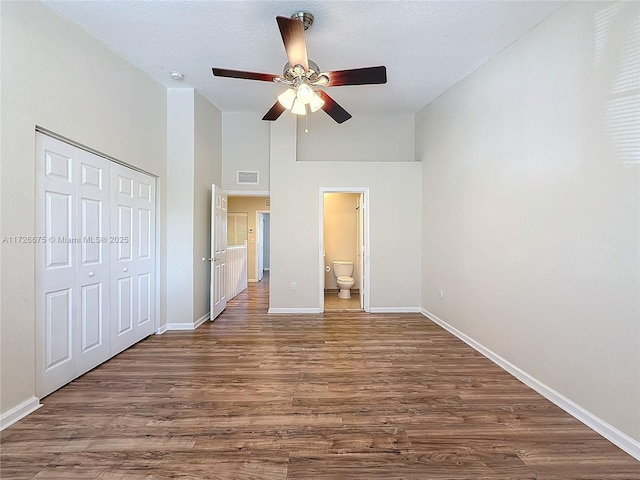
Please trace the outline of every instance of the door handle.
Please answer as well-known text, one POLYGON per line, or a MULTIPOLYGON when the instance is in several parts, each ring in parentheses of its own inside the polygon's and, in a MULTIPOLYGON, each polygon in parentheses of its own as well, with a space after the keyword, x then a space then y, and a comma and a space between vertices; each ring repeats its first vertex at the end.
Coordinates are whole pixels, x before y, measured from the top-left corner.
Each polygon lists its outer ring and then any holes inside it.
POLYGON ((93 277, 95 274, 94 272, 89 272, 88 275, 89 277, 93 277))
POLYGON ((123 270, 124 272, 128 272, 128 268, 126 267, 124 267, 123 270))

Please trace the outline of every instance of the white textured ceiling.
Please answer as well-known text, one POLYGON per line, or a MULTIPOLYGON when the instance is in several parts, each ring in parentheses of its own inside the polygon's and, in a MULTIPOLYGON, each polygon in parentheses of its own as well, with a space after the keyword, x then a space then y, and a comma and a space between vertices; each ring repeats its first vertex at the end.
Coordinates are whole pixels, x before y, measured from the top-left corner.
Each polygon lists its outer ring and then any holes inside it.
POLYGON ((327 92, 352 114, 381 112, 414 113, 472 72, 558 9, 565 1, 356 1, 307 0, 301 1, 177 1, 74 1, 44 0, 46 5, 77 24, 111 49, 167 87, 192 87, 224 112, 267 112, 283 87, 265 82, 213 77, 211 67, 280 74, 287 59, 275 19, 277 15, 288 16, 297 11, 310 11, 315 17, 315 22, 307 32, 308 56, 325 71, 380 65, 387 66, 388 83, 384 85, 333 87, 327 92), (178 82, 168 76, 173 69, 184 73, 184 81, 178 82))

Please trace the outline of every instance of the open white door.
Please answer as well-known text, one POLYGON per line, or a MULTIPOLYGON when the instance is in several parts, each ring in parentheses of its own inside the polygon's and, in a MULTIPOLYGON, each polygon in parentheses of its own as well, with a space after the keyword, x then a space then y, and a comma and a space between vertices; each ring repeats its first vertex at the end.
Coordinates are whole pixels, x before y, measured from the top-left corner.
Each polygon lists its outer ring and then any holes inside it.
POLYGON ((357 266, 358 270, 359 286, 360 308, 364 310, 365 279, 364 276, 364 264, 365 260, 364 256, 365 252, 364 229, 364 221, 365 217, 364 212, 365 207, 364 198, 364 194, 361 193, 358 199, 357 208, 357 224, 358 231, 357 235, 358 253, 358 264, 357 266))
POLYGON ((227 196, 222 189, 214 184, 212 187, 212 197, 211 240, 211 274, 210 297, 210 320, 214 320, 225 308, 227 303, 226 288, 227 248, 227 196))
POLYGON ((264 273, 264 256, 263 258, 264 250, 264 214, 258 211, 258 223, 257 227, 258 231, 257 260, 257 270, 258 268, 257 277, 258 281, 262 280, 264 273))

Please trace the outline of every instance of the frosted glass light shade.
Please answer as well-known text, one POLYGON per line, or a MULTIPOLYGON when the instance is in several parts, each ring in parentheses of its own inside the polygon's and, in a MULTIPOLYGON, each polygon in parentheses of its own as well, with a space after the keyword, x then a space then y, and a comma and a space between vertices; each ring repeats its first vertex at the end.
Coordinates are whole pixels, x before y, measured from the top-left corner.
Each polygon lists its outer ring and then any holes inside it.
POLYGON ((309 104, 311 112, 315 112, 321 108, 325 103, 325 102, 320 96, 317 92, 314 92, 313 98, 311 100, 309 104))
POLYGON ((308 84, 303 83, 298 86, 297 91, 297 99, 304 104, 309 104, 312 99, 315 93, 312 88, 308 84))
POLYGON ((281 105, 288 110, 291 109, 296 98, 296 91, 290 88, 278 96, 278 100, 281 105))
POLYGON ((306 104, 305 104, 300 101, 296 99, 291 110, 291 112, 297 115, 306 115, 306 104))

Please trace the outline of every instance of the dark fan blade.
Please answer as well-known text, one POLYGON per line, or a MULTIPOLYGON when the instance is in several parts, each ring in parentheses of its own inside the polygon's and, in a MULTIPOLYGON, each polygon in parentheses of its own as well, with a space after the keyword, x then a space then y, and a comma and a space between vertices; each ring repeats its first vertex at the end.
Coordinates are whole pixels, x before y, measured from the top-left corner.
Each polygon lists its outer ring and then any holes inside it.
POLYGON ((329 78, 329 83, 325 86, 361 85, 372 84, 383 84, 387 82, 386 70, 386 66, 375 66, 377 67, 372 67, 326 72, 326 74, 329 78))
POLYGON ((244 79, 272 82, 274 78, 278 78, 278 75, 234 70, 217 68, 212 68, 213 75, 217 76, 244 79))
POLYGON ((281 114, 285 111, 285 107, 283 107, 277 100, 276 102, 271 108, 265 115, 262 119, 262 120, 273 121, 277 120, 281 114))
POLYGON ((304 25, 301 20, 279 16, 276 18, 279 27, 290 66, 293 67, 300 64, 307 72, 308 68, 308 61, 304 25))
POLYGON ((320 95, 325 102, 321 108, 338 123, 341 124, 353 117, 330 97, 327 93, 323 91, 319 91, 320 95))

